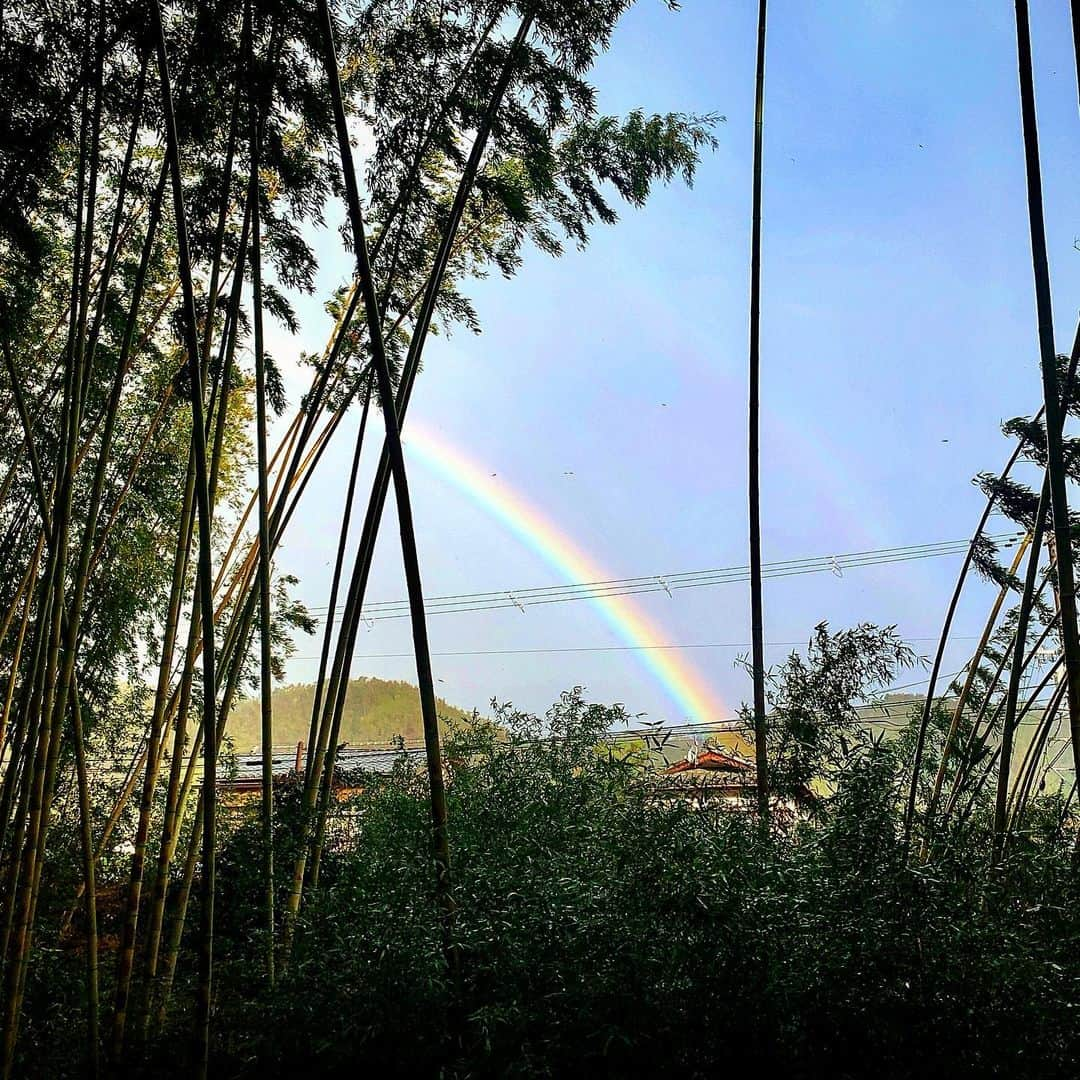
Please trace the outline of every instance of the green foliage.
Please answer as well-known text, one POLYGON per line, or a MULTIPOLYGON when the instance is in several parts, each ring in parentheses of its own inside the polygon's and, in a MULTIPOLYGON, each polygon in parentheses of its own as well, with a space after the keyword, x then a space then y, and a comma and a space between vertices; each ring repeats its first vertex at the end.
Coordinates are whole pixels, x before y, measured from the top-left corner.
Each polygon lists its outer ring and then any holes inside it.
MULTIPOLYGON (((252 804, 223 802, 218 870, 214 1071, 219 1076, 353 1075, 357 1070, 443 1076, 706 1075, 739 1068, 802 1076, 1074 1077, 1080 1064, 1080 923, 1074 818, 1062 793, 1036 794, 999 867, 987 871, 989 800, 1001 690, 982 666, 942 776, 961 809, 921 862, 897 836, 916 729, 892 741, 872 737, 857 706, 914 660, 892 629, 863 625, 834 634, 822 623, 803 657, 794 653, 770 675, 770 767, 778 799, 799 808, 768 835, 745 815, 683 799, 655 772, 660 741, 606 750, 603 734, 627 717, 569 692, 541 719, 500 707, 489 722, 445 705, 459 974, 448 975, 435 901, 426 774, 404 753, 391 776, 358 776, 332 801, 328 845, 276 987, 261 978, 263 866, 252 804), (968 712, 989 706, 981 733, 968 712)), ((0 71, 0 387, 0 602, 9 609, 41 532, 38 514, 77 451, 70 508, 61 510, 73 554, 50 583, 44 563, 32 590, 41 642, 45 598, 69 604, 79 552, 93 552, 75 641, 93 779, 88 812, 93 837, 101 836, 127 772, 144 747, 190 451, 192 402, 205 392, 218 412, 228 390, 213 554, 223 553, 250 479, 250 380, 237 366, 224 382, 231 325, 242 356, 251 327, 248 312, 229 309, 230 275, 241 285, 251 132, 258 124, 265 312, 295 332, 295 294, 312 291, 318 266, 307 240, 340 187, 314 8, 307 0, 177 0, 162 5, 174 91, 200 328, 211 345, 207 387, 193 386, 180 342, 174 221, 158 212, 162 112, 145 38, 143 4, 29 0, 4 13, 0 71), (89 175, 95 176, 97 231, 87 229, 89 175), (145 259, 145 301, 133 310, 132 292, 145 259), (134 152, 123 202, 118 199, 129 140, 134 152), (91 512, 95 474, 103 479, 101 516, 91 512), (86 265, 88 296, 71 310, 86 265), (17 389, 32 412, 27 438, 17 389)), ((587 74, 631 0, 347 0, 334 4, 347 109, 367 145, 363 198, 394 378, 429 329, 415 319, 477 131, 490 129, 434 304, 435 329, 480 328, 466 285, 492 271, 515 274, 528 244, 554 256, 617 218, 616 201, 640 207, 657 183, 692 182, 700 154, 715 145, 716 113, 601 116, 587 74)), ((25 1000, 10 999, 26 1019, 18 1066, 24 1075, 80 1075, 85 1064, 69 1033, 84 1005, 81 916, 57 939, 82 875, 68 716, 26 709, 50 665, 15 654, 9 637, 1 654, 32 737, 4 774, 37 791, 37 734, 56 731, 56 780, 43 805, 41 893, 25 1000)), ((358 744, 422 739, 415 689, 368 678, 350 683, 340 739, 358 744)), ((104 1001, 109 999, 135 805, 127 805, 98 865, 104 1001)), ((147 1048, 153 1075, 190 1075, 187 1029, 196 968, 190 931, 183 943, 170 1028, 147 1048)), ((367 345, 358 313, 338 356, 333 388, 302 403, 313 428, 359 391, 367 345)), ((312 825, 294 783, 276 791, 275 862, 289 867, 312 825)), ((269 636, 277 679, 297 633, 315 625, 278 577, 269 636)), ((979 477, 980 486, 1019 527, 1031 528, 1038 497, 1020 478, 979 477)), ((313 688, 292 687, 275 694, 275 731, 281 742, 307 739, 313 688)), ((932 703, 920 794, 924 805, 953 720, 946 702, 932 703)), ((1037 418, 1006 423, 1029 470, 1046 466, 1046 431, 1037 418)), ((979 540, 973 565, 1008 593, 1020 587, 990 540, 979 540)), ((256 702, 231 715, 228 740, 245 749, 260 740, 256 702)), ((1003 669, 1017 617, 1007 611, 984 658, 1003 669)), ((267 356, 268 403, 279 414, 287 406, 281 372, 267 356)), ((181 857, 156 882, 176 919, 181 857)), ((9 834, 0 852, 7 882, 20 884, 18 841, 9 834)), ((230 672, 251 688, 257 660, 239 647, 230 672)), ((153 868, 165 792, 149 796, 153 868)), ((1066 439, 1064 469, 1080 480, 1080 441, 1066 439)), ((1031 636, 1051 625, 1053 608, 1037 598, 1031 636)), ((175 595, 191 596, 194 550, 175 595)), ((327 306, 337 316, 348 300, 342 287, 327 306)), ((195 827, 189 801, 180 851, 195 827)), ((291 882, 277 878, 279 913, 291 882)), ((192 608, 180 611, 182 645, 192 608)))
MULTIPOLYGON (((417 688, 406 682, 364 677, 351 680, 346 695, 341 727, 341 741, 354 745, 392 745, 395 738, 400 737, 410 744, 422 743, 422 729, 417 688)), ((275 689, 273 697, 275 739, 283 744, 308 740, 314 686, 310 684, 296 684, 275 689)), ((253 698, 238 703, 229 719, 227 730, 238 748, 245 750, 261 743, 259 701, 253 698)), ((437 698, 440 716, 462 722, 469 720, 468 713, 437 698)))
MULTIPOLYGON (((287 969, 272 992, 254 974, 251 958, 261 927, 258 816, 225 827, 220 862, 217 1016, 213 1074, 220 1077, 339 1076, 362 1070, 399 1075, 494 1076, 712 1076, 721 1070, 752 1069, 802 1079, 859 1076, 1064 1079, 1080 1066, 1080 1037, 1073 1020, 1080 1001, 1080 890, 1071 858, 1076 833, 1060 798, 1040 799, 1000 873, 987 869, 988 825, 978 822, 921 866, 903 859, 898 788, 907 768, 903 741, 877 742, 854 752, 835 774, 832 797, 794 828, 764 838, 750 817, 665 798, 664 780, 646 766, 646 755, 597 754, 604 733, 627 719, 622 710, 587 704, 575 690, 539 719, 500 707, 492 720, 457 729, 447 745, 461 974, 455 982, 444 970, 431 874, 430 819, 423 773, 404 756, 391 776, 369 776, 335 809, 319 887, 305 905, 287 969)), ((41 958, 27 997, 34 1011, 22 1058, 27 1075, 78 1075, 77 1050, 56 1035, 80 1009, 77 950, 68 948, 41 958)), ((188 1076, 185 1004, 193 988, 182 972, 173 1026, 150 1048, 149 1075, 188 1076)), ((298 793, 284 790, 278 795, 278 857, 285 857, 297 835, 298 793)))
MULTIPOLYGON (((1000 876, 987 874, 983 833, 927 866, 908 868, 902 856, 896 786, 904 766, 895 745, 877 744, 852 757, 823 812, 791 833, 764 839, 749 818, 662 800, 657 778, 634 762, 595 753, 596 742, 622 712, 585 704, 578 693, 565 695, 543 720, 500 709, 495 723, 476 725, 448 744, 462 976, 456 984, 445 976, 431 892, 429 821, 423 780, 404 760, 391 778, 375 780, 337 812, 360 823, 349 844, 327 853, 320 888, 306 909, 288 970, 274 994, 259 992, 244 966, 223 961, 222 1022, 215 1067, 222 1076, 343 1075, 358 1068, 403 1075, 520 1076, 704 1076, 742 1067, 800 1078, 875 1075, 1046 1078, 1071 1076, 1080 1062, 1073 1014, 1080 1001, 1080 914, 1070 843, 1048 805, 1043 826, 1000 876)), ((257 919, 258 867, 250 840, 240 839, 221 856, 232 880, 247 866, 252 920, 257 919)))
MULTIPOLYGON (((866 722, 865 702, 915 662, 915 655, 896 633, 895 628, 865 624, 832 633, 825 622, 815 628, 804 655, 794 651, 776 668, 766 673, 766 689, 769 712, 769 740, 770 785, 777 794, 809 805, 826 795, 844 769, 874 745, 874 737, 866 722)), ((753 735, 753 716, 745 706, 741 716, 749 738, 753 735)))

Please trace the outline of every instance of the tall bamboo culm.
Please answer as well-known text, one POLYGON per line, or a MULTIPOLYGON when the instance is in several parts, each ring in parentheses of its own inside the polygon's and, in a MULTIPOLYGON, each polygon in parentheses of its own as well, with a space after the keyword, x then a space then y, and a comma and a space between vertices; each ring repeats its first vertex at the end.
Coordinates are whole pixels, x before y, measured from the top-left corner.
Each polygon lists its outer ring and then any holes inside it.
POLYGON ((1080 776, 1080 632, 1077 625, 1077 608, 1066 476, 1062 444, 1063 412, 1057 373, 1049 266, 1046 243, 1029 16, 1027 0, 1015 0, 1018 70, 1029 223, 1046 427, 1047 477, 1056 553, 1056 576, 1061 617, 1061 640, 1065 667, 1066 691, 1074 767, 1080 776))
POLYGON ((216 794, 217 736, 215 690, 214 612, 210 509, 205 426, 201 390, 203 385, 192 276, 184 205, 181 160, 172 97, 166 41, 159 0, 154 0, 150 7, 152 29, 155 35, 161 88, 161 102, 172 182, 177 254, 183 299, 183 331, 192 392, 192 441, 196 478, 196 499, 199 523, 199 542, 197 583, 202 607, 207 616, 203 620, 203 721, 205 731, 203 785, 204 803, 202 883, 202 917, 199 954, 200 962, 195 1039, 195 1063, 198 1077, 205 1077, 208 1073, 213 971, 213 942, 216 844, 216 794))
POLYGON ((338 71, 332 19, 327 0, 317 0, 324 61, 329 86, 345 186, 347 209, 352 233, 359 283, 365 310, 369 340, 390 455, 412 627, 414 649, 427 754, 433 824, 433 843, 436 866, 436 890, 443 916, 444 950, 448 966, 456 968, 456 953, 452 938, 454 903, 451 879, 445 791, 438 723, 423 596, 410 499, 391 376, 382 333, 378 299, 367 250, 366 237, 338 71))
MULTIPOLYGON (((262 785, 261 808, 264 883, 265 963, 269 986, 275 982, 274 845, 272 680, 271 633, 271 551, 269 524, 266 357, 264 349, 259 161, 259 108, 256 104, 251 108, 250 128, 251 175, 248 199, 252 224, 252 307, 256 377, 256 428, 258 487, 258 527, 259 549, 258 572, 260 660, 261 762, 262 785)), ((254 48, 249 36, 248 64, 251 86, 255 88, 254 48)))
POLYGON ((753 714, 758 811, 762 824, 767 826, 769 815, 769 792, 765 676, 760 494, 760 319, 761 293, 761 241, 764 93, 766 47, 767 0, 760 0, 758 12, 755 87, 755 112, 752 211, 749 350, 748 482, 752 652, 753 714))

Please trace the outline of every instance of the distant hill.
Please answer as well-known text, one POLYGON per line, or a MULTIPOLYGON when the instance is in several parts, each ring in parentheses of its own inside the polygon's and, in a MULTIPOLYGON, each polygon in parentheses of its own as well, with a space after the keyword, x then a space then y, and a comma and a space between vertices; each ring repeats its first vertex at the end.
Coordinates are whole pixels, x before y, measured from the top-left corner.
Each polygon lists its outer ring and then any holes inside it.
MULTIPOLYGON (((350 680, 342 720, 340 741, 356 745, 389 745, 399 734, 409 745, 422 742, 423 734, 417 686, 404 681, 392 681, 364 677, 350 680)), ((296 684, 277 688, 273 694, 274 743, 280 745, 307 741, 314 693, 314 684, 296 684)), ((261 743, 260 701, 257 697, 242 701, 234 708, 226 729, 238 752, 247 752, 261 743)), ((437 705, 441 720, 467 720, 472 715, 438 698, 437 705)))

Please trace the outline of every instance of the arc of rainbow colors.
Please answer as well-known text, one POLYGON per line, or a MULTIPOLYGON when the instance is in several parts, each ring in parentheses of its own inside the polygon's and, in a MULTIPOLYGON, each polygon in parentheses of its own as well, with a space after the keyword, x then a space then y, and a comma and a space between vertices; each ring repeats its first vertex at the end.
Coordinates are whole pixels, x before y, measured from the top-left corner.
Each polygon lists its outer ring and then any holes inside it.
MULTIPOLYGON (((494 477, 448 441, 414 421, 409 424, 403 438, 406 452, 420 461, 427 469, 443 478, 496 519, 553 569, 573 582, 607 581, 614 576, 601 568, 571 538, 520 493, 494 477)), ((675 651, 661 628, 626 596, 596 596, 588 598, 621 640, 636 649, 641 663, 685 715, 696 721, 714 721, 732 716, 697 669, 675 651)))

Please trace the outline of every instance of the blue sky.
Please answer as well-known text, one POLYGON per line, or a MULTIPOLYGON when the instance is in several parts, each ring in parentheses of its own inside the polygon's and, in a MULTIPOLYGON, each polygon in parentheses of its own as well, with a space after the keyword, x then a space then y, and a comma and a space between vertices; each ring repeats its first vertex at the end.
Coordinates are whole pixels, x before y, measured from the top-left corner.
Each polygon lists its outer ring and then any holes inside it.
MULTIPOLYGON (((1000 420, 1036 409, 1040 391, 1016 83, 1013 8, 1008 4, 773 0, 770 5, 765 136, 762 425, 764 558, 769 561, 960 538, 970 534, 982 506, 972 475, 999 468, 1011 448, 997 430, 1000 420)), ((746 332, 756 4, 689 1, 674 15, 656 0, 642 0, 625 17, 593 75, 602 110, 720 112, 719 149, 703 160, 693 191, 676 184, 559 261, 532 252, 513 281, 494 278, 471 287, 484 330, 431 341, 410 412, 533 502, 614 578, 747 563, 745 463, 746 332)), ((773 643, 805 641, 815 623, 894 622, 922 653, 931 650, 958 562, 950 558, 766 582, 766 638, 773 643)), ((1048 229, 1059 349, 1071 345, 1080 291, 1077 96, 1067 4, 1035 0, 1032 12, 1048 229)), ((492 697, 541 710, 569 685, 658 719, 681 719, 677 707, 631 651, 435 657, 439 693, 457 705, 484 707, 492 697)), ((410 472, 426 591, 431 595, 562 583, 551 568, 442 478, 415 461, 410 472)), ((622 644, 589 603, 432 617, 432 646, 438 652, 605 647, 622 644)), ((301 577, 300 598, 325 605, 352 430, 330 451, 287 538, 278 566, 301 577)), ((748 642, 747 586, 735 584, 639 599, 673 644, 748 642)), ((405 621, 361 631, 354 674, 412 678, 409 650, 405 621)), ((749 677, 733 665, 738 647, 688 652, 725 711, 749 695, 749 677)), ((369 592, 372 600, 403 598, 396 524, 387 517, 369 592)), ((305 305, 302 335, 272 346, 279 360, 322 345, 328 329, 317 300, 305 305)), ((334 231, 318 236, 324 294, 348 272, 334 231)), ((304 639, 288 669, 293 681, 312 679, 320 642, 304 639)), ((977 589, 960 615, 959 634, 977 634, 987 595, 977 589)))

